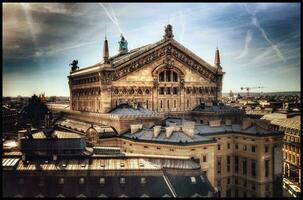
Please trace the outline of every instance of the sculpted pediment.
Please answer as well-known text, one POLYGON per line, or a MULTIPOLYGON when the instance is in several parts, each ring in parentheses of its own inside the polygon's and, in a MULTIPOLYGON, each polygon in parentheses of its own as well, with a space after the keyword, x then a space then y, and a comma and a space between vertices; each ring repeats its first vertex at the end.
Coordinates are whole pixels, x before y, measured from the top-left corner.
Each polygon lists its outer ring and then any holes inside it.
POLYGON ((115 69, 112 75, 112 80, 114 81, 119 79, 129 74, 142 68, 147 65, 162 59, 165 65, 172 65, 172 60, 176 60, 181 63, 185 66, 198 73, 206 80, 212 82, 216 82, 216 72, 219 76, 224 74, 221 71, 217 72, 217 68, 212 66, 200 58, 173 39, 172 40, 159 42, 153 48, 149 47, 147 51, 142 51, 140 55, 129 59, 117 66, 115 66, 115 69))

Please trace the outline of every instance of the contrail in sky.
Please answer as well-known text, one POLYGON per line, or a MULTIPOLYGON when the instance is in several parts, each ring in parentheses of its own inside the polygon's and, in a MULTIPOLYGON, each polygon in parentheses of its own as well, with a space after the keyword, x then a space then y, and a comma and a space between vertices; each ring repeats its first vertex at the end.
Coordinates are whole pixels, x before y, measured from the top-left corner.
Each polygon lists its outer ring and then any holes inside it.
POLYGON ((118 28, 120 33, 121 33, 125 36, 123 33, 123 32, 119 24, 119 20, 117 19, 115 14, 110 4, 109 8, 110 6, 110 10, 106 8, 103 4, 104 3, 99 3, 99 4, 104 10, 106 14, 110 19, 117 27, 118 28))
POLYGON ((253 25, 256 26, 261 33, 262 35, 265 39, 275 51, 278 57, 285 62, 285 59, 283 55, 279 49, 278 46, 273 43, 269 38, 264 30, 259 23, 259 22, 256 16, 255 15, 257 12, 256 11, 252 13, 253 12, 250 12, 246 4, 244 4, 246 10, 251 16, 251 20, 253 25))

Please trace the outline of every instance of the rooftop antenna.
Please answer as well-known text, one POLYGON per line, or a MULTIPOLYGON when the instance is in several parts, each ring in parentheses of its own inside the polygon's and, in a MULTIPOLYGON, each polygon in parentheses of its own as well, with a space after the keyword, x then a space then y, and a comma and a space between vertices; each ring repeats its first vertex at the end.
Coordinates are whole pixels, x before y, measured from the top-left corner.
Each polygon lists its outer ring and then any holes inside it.
POLYGON ((169 15, 167 15, 167 24, 169 24, 169 15))
POLYGON ((106 40, 107 32, 107 24, 105 24, 105 38, 106 40))

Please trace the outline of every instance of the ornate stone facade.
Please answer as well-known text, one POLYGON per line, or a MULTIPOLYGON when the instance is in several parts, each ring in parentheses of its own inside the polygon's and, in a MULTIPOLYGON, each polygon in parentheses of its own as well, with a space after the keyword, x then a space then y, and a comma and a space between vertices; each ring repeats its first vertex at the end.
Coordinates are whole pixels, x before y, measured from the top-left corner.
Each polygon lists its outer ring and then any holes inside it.
MULTIPOLYGON (((93 66, 81 69, 72 70, 69 77, 69 81, 71 98, 71 110, 106 113, 123 103, 133 104, 137 104, 149 109, 162 113, 182 112, 191 110, 203 102, 210 102, 215 101, 221 97, 223 72, 221 66, 212 66, 197 56, 173 39, 172 27, 169 24, 166 28, 164 38, 156 43, 148 45, 129 51, 127 49, 122 53, 107 59, 108 55, 103 56, 105 60, 93 66)), ((107 39, 105 45, 106 52, 108 52, 107 39)))

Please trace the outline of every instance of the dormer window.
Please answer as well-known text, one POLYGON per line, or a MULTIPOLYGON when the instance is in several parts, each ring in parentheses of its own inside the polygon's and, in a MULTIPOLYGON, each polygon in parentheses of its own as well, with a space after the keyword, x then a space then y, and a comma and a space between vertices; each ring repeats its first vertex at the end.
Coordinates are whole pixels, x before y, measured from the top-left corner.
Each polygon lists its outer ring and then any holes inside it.
POLYGON ((84 184, 85 180, 84 178, 80 178, 79 180, 79 184, 84 184))
POLYGON ((194 184, 196 183, 196 178, 195 177, 191 177, 191 183, 194 184))
POLYGON ((120 183, 123 184, 125 183, 125 178, 123 177, 120 178, 120 183))
POLYGON ((141 177, 140 182, 142 183, 140 184, 145 184, 146 182, 146 178, 145 177, 141 177))
POLYGON ((99 184, 104 184, 105 182, 105 178, 100 178, 99 182, 101 183, 99 184))
POLYGON ((58 180, 59 184, 64 184, 64 178, 59 178, 59 182, 58 180))

